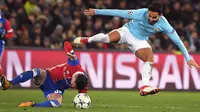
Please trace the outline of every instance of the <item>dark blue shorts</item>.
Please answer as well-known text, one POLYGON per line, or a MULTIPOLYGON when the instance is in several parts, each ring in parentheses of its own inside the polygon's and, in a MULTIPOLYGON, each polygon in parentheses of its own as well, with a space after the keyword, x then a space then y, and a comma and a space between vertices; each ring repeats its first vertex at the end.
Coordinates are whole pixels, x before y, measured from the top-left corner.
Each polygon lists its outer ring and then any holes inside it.
POLYGON ((62 89, 57 88, 56 85, 51 78, 48 71, 46 71, 46 78, 44 82, 39 88, 42 90, 45 97, 46 98, 47 98, 49 94, 53 93, 57 93, 63 95, 64 94, 64 90, 62 89))

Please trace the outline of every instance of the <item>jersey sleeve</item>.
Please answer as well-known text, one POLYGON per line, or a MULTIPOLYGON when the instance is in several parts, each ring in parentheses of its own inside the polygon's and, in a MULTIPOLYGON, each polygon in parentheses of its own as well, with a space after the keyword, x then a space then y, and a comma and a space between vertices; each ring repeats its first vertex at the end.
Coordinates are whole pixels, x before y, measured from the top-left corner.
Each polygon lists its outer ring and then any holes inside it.
POLYGON ((5 37, 8 38, 13 38, 14 34, 13 29, 12 29, 9 21, 7 19, 4 25, 5 29, 5 37))
POLYGON ((183 54, 186 60, 187 61, 191 60, 191 58, 189 54, 182 41, 178 35, 176 31, 169 23, 164 17, 163 19, 163 32, 167 34, 172 41, 177 45, 183 54))
POLYGON ((141 8, 143 9, 131 10, 123 10, 113 9, 115 10, 111 9, 95 9, 95 15, 100 15, 113 16, 117 16, 122 18, 133 19, 138 19, 143 17, 144 13, 148 11, 148 9, 146 8, 141 8))

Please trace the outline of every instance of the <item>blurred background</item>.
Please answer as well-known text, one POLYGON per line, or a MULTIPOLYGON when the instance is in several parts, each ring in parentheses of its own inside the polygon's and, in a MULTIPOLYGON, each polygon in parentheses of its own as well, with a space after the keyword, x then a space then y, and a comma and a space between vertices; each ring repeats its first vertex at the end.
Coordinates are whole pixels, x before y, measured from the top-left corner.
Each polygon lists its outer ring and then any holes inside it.
MULTIPOLYGON (((122 26, 129 20, 116 17, 98 16, 93 17, 85 16, 83 14, 84 9, 92 8, 96 8, 100 9, 104 8, 109 9, 135 9, 147 7, 152 0, 87 0, 0 0, 0 9, 2 9, 2 15, 10 21, 13 28, 15 32, 15 37, 12 39, 7 41, 6 43, 8 47, 14 47, 18 46, 27 47, 36 47, 45 48, 58 49, 62 48, 64 40, 71 41, 76 37, 83 36, 91 36, 101 32, 107 33, 113 30, 122 26)), ((200 52, 200 41, 199 37, 200 27, 200 18, 199 14, 200 10, 200 4, 199 0, 160 0, 164 5, 164 9, 163 14, 177 31, 189 52, 200 52)), ((159 33, 152 36, 149 42, 152 46, 153 50, 159 52, 171 52, 176 54, 180 53, 179 50, 165 34, 159 33)), ((128 50, 127 45, 118 45, 110 44, 95 43, 91 44, 79 46, 74 45, 75 48, 88 49, 107 49, 128 50)))

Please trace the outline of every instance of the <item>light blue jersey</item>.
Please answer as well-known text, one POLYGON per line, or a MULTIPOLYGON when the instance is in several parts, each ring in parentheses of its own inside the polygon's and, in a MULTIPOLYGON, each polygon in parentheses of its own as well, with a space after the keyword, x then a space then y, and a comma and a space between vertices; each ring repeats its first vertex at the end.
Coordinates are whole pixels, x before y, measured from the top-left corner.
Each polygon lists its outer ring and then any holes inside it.
POLYGON ((133 10, 122 10, 100 9, 96 9, 95 12, 96 15, 103 15, 112 16, 116 16, 124 18, 131 19, 131 20, 123 26, 127 27, 133 36, 141 40, 146 40, 154 34, 159 32, 163 32, 167 34, 172 41, 177 45, 184 55, 186 59, 186 61, 189 61, 191 59, 189 54, 183 43, 177 33, 174 29, 168 22, 164 16, 161 16, 159 20, 153 25, 149 24, 148 21, 148 9, 146 8, 141 8, 143 9, 133 10))

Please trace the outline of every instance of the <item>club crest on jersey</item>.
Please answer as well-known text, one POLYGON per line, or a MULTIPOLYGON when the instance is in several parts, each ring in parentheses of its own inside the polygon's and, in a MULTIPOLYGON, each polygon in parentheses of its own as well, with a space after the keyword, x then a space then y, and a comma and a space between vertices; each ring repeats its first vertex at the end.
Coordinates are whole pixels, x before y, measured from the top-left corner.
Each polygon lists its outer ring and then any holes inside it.
POLYGON ((0 28, 2 28, 3 27, 3 23, 0 22, 0 28))
POLYGON ((155 33, 156 32, 159 32, 159 29, 158 28, 154 28, 155 33))

